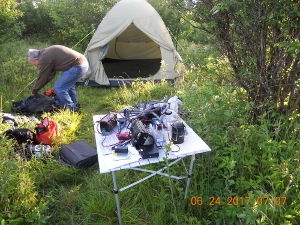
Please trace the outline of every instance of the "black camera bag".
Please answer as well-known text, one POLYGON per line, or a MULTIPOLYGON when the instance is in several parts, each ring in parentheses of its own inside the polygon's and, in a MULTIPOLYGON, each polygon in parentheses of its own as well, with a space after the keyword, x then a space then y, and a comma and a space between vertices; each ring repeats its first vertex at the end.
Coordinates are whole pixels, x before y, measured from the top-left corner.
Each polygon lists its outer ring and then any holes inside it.
POLYGON ((96 163, 98 162, 98 157, 96 148, 93 147, 83 140, 79 140, 79 141, 68 144, 61 147, 59 151, 60 153, 60 160, 62 164, 72 167, 77 168, 85 168, 91 166, 96 163))

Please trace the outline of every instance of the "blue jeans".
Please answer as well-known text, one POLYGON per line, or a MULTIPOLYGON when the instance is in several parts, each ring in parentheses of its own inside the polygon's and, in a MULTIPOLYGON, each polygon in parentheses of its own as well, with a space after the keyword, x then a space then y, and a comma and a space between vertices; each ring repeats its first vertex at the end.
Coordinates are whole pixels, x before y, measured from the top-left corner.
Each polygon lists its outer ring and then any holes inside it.
POLYGON ((78 79, 88 70, 88 64, 87 59, 81 66, 77 67, 72 67, 66 71, 64 71, 59 79, 55 82, 54 86, 54 90, 56 94, 58 101, 59 107, 66 107, 70 109, 75 111, 77 110, 76 105, 78 102, 78 98, 76 94, 75 84, 78 79))

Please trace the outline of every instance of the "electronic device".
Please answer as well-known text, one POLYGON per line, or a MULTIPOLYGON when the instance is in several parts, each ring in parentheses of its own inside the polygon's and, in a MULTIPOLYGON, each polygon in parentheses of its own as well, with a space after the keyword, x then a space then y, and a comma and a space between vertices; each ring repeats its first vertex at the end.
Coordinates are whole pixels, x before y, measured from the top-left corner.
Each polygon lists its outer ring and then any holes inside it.
POLYGON ((139 150, 140 156, 141 154, 142 159, 146 159, 151 158, 159 157, 159 153, 156 146, 153 144, 151 145, 147 145, 141 146, 141 148, 139 150))
POLYGON ((182 123, 184 122, 174 122, 176 123, 172 124, 172 139, 171 139, 174 144, 180 144, 184 142, 185 130, 186 129, 184 124, 182 123))
POLYGON ((117 134, 116 137, 121 141, 125 141, 131 139, 131 135, 128 133, 119 133, 121 134, 117 134))
POLYGON ((123 112, 124 113, 124 117, 128 118, 134 116, 139 115, 137 114, 141 113, 141 110, 137 109, 124 109, 123 112))
POLYGON ((142 111, 146 109, 147 108, 147 104, 145 103, 138 103, 137 107, 138 109, 138 110, 142 111))
POLYGON ((128 153, 128 147, 126 146, 115 146, 112 148, 114 151, 114 153, 128 153))
POLYGON ((117 115, 115 114, 110 114, 112 115, 108 115, 104 117, 100 120, 100 130, 102 131, 106 130, 104 131, 108 132, 112 131, 115 126, 117 126, 117 115))
POLYGON ((148 131, 142 121, 138 120, 134 120, 132 123, 132 125, 130 128, 132 134, 131 143, 137 149, 144 145, 150 145, 154 143, 154 139, 153 137, 148 131))

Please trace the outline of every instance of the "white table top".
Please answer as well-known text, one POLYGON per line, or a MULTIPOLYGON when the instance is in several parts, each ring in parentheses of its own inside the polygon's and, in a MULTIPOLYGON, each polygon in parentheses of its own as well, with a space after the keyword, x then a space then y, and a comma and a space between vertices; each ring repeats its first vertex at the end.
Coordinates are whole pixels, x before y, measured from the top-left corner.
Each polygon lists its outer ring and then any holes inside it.
POLYGON ((158 149, 159 157, 155 158, 141 159, 141 157, 132 145, 130 144, 127 145, 130 153, 130 157, 123 160, 119 160, 117 161, 113 159, 113 150, 109 149, 112 147, 103 147, 115 143, 113 142, 118 140, 115 138, 116 133, 112 132, 112 135, 104 136, 98 132, 97 123, 104 115, 94 115, 93 118, 96 141, 98 156, 98 160, 100 169, 100 173, 104 173, 141 166, 164 161, 164 158, 173 159, 206 152, 211 151, 210 147, 206 143, 184 122, 188 134, 186 135, 183 144, 171 145, 171 152, 170 150, 166 156, 166 149, 158 149), (111 154, 106 154, 110 152, 111 150, 111 154))

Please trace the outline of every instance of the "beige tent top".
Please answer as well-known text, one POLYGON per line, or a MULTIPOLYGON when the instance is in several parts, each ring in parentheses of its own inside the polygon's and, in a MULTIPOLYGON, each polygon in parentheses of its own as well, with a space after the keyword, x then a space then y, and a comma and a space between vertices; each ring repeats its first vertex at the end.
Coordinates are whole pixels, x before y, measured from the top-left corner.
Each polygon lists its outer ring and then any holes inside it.
POLYGON ((165 79, 172 80, 181 75, 179 68, 182 70, 181 58, 175 48, 169 33, 162 19, 155 9, 145 0, 121 0, 111 9, 100 23, 91 40, 85 52, 85 56, 87 57, 90 67, 87 73, 78 82, 93 83, 97 85, 105 85, 120 86, 112 84, 121 80, 135 80, 136 78, 147 79, 150 77, 155 80, 165 79))

